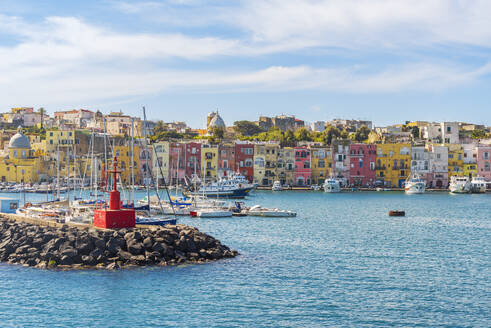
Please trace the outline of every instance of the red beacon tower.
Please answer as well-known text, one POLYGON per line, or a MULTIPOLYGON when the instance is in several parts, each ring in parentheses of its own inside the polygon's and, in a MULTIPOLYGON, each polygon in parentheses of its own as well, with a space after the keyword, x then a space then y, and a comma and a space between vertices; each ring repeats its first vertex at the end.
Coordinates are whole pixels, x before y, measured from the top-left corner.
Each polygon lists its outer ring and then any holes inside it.
POLYGON ((117 157, 114 157, 113 164, 113 170, 107 172, 113 174, 113 189, 110 193, 109 208, 98 209, 94 210, 94 226, 101 228, 108 228, 112 229, 117 228, 131 228, 135 227, 135 209, 122 209, 121 206, 120 193, 117 189, 117 174, 121 172, 117 170, 117 157))

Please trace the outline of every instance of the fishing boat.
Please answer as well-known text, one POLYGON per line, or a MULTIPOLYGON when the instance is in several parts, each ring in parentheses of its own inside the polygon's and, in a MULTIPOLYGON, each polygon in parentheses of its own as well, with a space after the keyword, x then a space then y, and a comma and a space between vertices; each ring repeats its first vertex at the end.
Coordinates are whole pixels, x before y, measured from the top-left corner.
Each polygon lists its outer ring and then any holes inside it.
POLYGON ((340 182, 337 180, 333 178, 329 178, 324 182, 323 187, 324 191, 327 193, 335 193, 340 192, 341 188, 340 187, 340 182))
POLYGON ((248 209, 242 210, 244 211, 250 216, 271 217, 294 217, 298 214, 297 213, 292 211, 287 210, 283 210, 276 208, 268 209, 270 208, 263 208, 263 207, 259 205, 255 205, 248 209))
POLYGON ((280 181, 274 181, 272 188, 272 191, 282 191, 283 189, 283 188, 280 181))
POLYGON ((407 178, 405 182, 405 193, 410 194, 422 194, 425 192, 426 182, 423 178, 415 174, 414 174, 407 178))
POLYGON ((160 226, 171 225, 175 225, 178 221, 175 219, 164 218, 152 217, 137 216, 135 221, 137 225, 155 225, 160 226))
POLYGON ((469 193, 471 189, 471 183, 468 177, 464 176, 452 176, 451 179, 450 186, 449 184, 449 189, 451 193, 469 193))
POLYGON ((487 183, 484 177, 476 176, 477 177, 473 177, 471 181, 471 192, 474 193, 485 193, 487 188, 487 183))

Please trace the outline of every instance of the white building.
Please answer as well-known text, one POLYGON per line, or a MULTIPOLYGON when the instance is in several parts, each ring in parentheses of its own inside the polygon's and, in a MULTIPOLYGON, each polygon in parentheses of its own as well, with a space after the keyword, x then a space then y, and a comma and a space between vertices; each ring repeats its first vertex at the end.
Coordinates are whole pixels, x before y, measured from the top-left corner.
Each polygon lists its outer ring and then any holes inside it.
POLYGON ((442 122, 440 123, 441 129, 441 138, 444 143, 451 144, 455 144, 459 143, 459 123, 457 122, 442 122))
POLYGON ((411 149, 411 172, 422 175, 426 176, 430 171, 430 155, 424 146, 413 146, 411 149))
POLYGON ((312 123, 311 124, 311 130, 315 132, 323 132, 325 130, 326 126, 326 122, 322 121, 317 121, 312 123))

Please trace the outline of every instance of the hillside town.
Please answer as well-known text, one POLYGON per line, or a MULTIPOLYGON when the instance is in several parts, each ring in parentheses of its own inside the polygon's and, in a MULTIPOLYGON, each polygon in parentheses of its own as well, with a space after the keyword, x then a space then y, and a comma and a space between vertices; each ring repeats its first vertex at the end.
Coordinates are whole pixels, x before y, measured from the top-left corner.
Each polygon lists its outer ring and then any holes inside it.
POLYGON ((463 122, 439 122, 411 121, 377 128, 371 121, 337 119, 309 123, 293 116, 259 117, 257 121, 236 121, 233 126, 227 126, 218 111, 209 113, 206 119, 206 129, 192 129, 184 122, 148 121, 119 112, 104 113, 85 109, 57 111, 51 117, 43 108, 16 107, 0 116, 1 135, 0 140, 1 157, 0 166, 1 183, 19 183, 32 184, 52 181, 57 175, 74 180, 95 176, 103 179, 110 158, 117 157, 122 181, 130 184, 130 168, 134 167, 136 184, 143 184, 150 173, 162 184, 185 185, 196 179, 209 182, 238 173, 259 186, 270 187, 276 181, 285 186, 306 187, 323 184, 328 177, 339 179, 343 186, 372 188, 376 187, 401 188, 410 174, 417 174, 426 180, 427 188, 446 189, 452 176, 482 177, 491 184, 491 127, 463 122))

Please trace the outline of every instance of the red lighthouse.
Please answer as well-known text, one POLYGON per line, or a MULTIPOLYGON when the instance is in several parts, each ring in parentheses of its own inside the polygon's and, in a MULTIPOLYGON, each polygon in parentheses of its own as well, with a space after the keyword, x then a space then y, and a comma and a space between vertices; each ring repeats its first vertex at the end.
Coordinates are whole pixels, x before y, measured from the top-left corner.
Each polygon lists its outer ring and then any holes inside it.
POLYGON ((107 172, 113 174, 113 189, 110 193, 109 208, 98 209, 94 210, 94 226, 101 228, 131 228, 135 227, 135 209, 122 209, 121 206, 120 194, 117 188, 117 174, 121 172, 117 170, 117 157, 114 157, 113 164, 113 170, 107 172))

